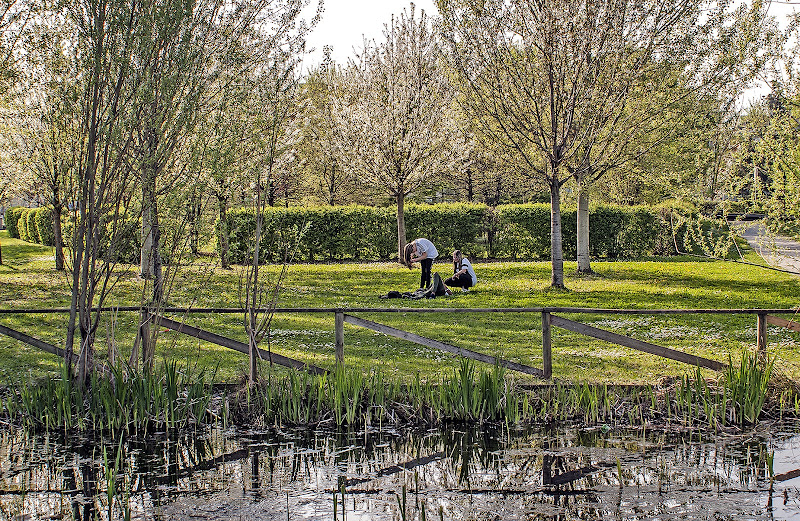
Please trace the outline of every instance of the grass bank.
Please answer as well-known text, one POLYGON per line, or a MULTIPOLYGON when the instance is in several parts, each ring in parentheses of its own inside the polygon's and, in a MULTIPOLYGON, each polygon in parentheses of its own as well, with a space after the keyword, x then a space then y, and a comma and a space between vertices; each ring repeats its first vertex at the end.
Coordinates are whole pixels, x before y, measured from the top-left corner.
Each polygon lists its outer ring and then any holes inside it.
MULTIPOLYGON (((300 264, 291 266, 280 297, 279 307, 407 307, 424 308, 447 307, 473 308, 550 306, 651 309, 676 308, 791 308, 800 305, 800 286, 795 276, 746 265, 679 257, 628 262, 594 262, 595 276, 576 276, 574 263, 565 263, 567 292, 549 288, 550 263, 530 262, 475 263, 480 284, 468 293, 425 301, 383 300, 378 297, 392 290, 411 290, 418 285, 419 273, 392 263, 300 264)), ((541 317, 537 314, 482 314, 386 313, 359 316, 451 344, 533 366, 541 366, 541 317)), ((663 316, 575 315, 566 317, 667 347, 725 362, 730 354, 737 361, 743 349, 754 344, 756 324, 754 316, 697 315, 663 316)), ((554 328, 553 333, 553 371, 556 381, 593 383, 648 384, 694 371, 691 367, 554 328)), ((67 277, 53 270, 52 249, 15 240, 0 232, 4 260, 0 270, 0 308, 67 307, 70 298, 67 277)), ((347 325, 345 329, 345 358, 348 368, 379 369, 387 379, 407 379, 418 374, 422 380, 436 380, 458 368, 459 360, 443 353, 347 325)), ((269 345, 276 352, 328 368, 334 367, 334 314, 278 314, 273 323, 269 345)), ((209 257, 176 268, 168 304, 181 307, 239 307, 239 271, 219 269, 209 257)), ((217 382, 236 382, 243 376, 247 362, 243 355, 165 330, 159 336, 157 358, 212 370, 217 382)), ((0 335, 0 384, 13 384, 59 373, 58 359, 0 335)), ((1 323, 57 345, 63 344, 66 315, 2 315, 1 323)), ((774 371, 795 379, 800 378, 800 357, 797 333, 770 327, 769 354, 775 357, 774 371)), ((108 314, 97 343, 98 357, 103 359, 111 345, 126 357, 133 343, 136 317, 132 314, 108 314)), ((236 315, 192 315, 176 319, 245 342, 243 317, 236 315)), ((122 306, 139 304, 143 282, 136 277, 135 267, 124 267, 123 275, 109 303, 122 306)), ((434 264, 434 270, 444 274, 451 269, 445 261, 434 264)))

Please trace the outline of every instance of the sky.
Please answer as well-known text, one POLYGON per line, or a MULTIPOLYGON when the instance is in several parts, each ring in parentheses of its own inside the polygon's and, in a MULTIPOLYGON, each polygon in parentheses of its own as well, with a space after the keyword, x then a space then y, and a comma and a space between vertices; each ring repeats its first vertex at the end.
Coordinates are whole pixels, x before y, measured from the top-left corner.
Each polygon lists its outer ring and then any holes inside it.
MULTIPOLYGON (((390 24, 392 15, 401 13, 404 9, 408 10, 411 2, 407 0, 324 0, 325 9, 319 24, 308 38, 308 45, 317 49, 306 60, 306 68, 312 68, 322 61, 322 50, 325 45, 330 45, 333 49, 331 55, 335 63, 344 64, 354 56, 354 49, 363 48, 364 37, 380 42, 383 37, 384 26, 390 24)), ((789 14, 800 11, 800 0, 772 0, 769 7, 769 14, 776 17, 779 22, 784 22, 789 14)), ((434 16, 438 14, 434 0, 415 0, 416 11, 423 10, 434 16)), ((759 98, 767 93, 766 85, 755 85, 743 96, 751 101, 759 98)))
MULTIPOLYGON (((324 0, 324 10, 320 23, 307 39, 308 45, 317 49, 309 60, 312 65, 320 62, 323 45, 329 45, 333 47, 332 57, 335 62, 345 64, 354 55, 353 48, 359 49, 363 47, 364 36, 380 42, 383 36, 384 25, 390 25, 392 14, 400 14, 404 9, 409 10, 411 1, 407 0, 324 0)), ((417 11, 422 10, 432 15, 439 14, 432 0, 418 0, 414 2, 417 11)))

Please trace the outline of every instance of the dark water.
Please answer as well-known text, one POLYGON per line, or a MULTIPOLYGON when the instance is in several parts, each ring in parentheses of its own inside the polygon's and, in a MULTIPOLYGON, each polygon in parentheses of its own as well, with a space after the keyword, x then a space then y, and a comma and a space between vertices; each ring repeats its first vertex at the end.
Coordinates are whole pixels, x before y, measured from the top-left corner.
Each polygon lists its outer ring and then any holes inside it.
POLYGON ((428 519, 432 520, 645 519, 800 519, 800 471, 800 435, 767 433, 709 438, 691 435, 577 429, 485 433, 458 429, 432 432, 335 435, 307 431, 264 434, 215 430, 180 439, 156 433, 145 441, 67 441, 57 436, 33 436, 17 430, 0 433, 0 515, 8 519, 86 519, 193 520, 201 519, 326 520, 336 519, 359 520, 428 519), (116 488, 108 494, 110 481, 116 488))

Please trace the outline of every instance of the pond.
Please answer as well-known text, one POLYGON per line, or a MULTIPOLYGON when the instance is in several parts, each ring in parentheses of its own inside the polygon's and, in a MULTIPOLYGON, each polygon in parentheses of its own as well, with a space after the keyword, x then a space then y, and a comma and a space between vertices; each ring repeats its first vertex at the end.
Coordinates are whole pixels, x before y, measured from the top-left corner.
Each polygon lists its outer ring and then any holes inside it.
POLYGON ((233 519, 377 520, 652 519, 786 519, 800 515, 800 435, 789 431, 707 436, 689 433, 622 431, 605 427, 486 432, 453 427, 429 432, 368 432, 341 434, 307 431, 254 432, 214 429, 182 438, 156 432, 145 441, 79 440, 7 429, 0 434, 0 510, 6 519, 118 519, 161 520, 233 519))

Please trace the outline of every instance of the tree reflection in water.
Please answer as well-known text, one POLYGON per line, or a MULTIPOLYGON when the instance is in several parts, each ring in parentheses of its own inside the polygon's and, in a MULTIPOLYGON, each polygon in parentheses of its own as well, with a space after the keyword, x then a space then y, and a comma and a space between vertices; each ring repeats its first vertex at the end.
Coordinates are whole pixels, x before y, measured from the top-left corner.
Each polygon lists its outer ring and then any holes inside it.
POLYGON ((60 518, 87 521, 106 517, 111 502, 112 518, 151 519, 241 518, 282 519, 290 518, 332 519, 334 493, 350 518, 397 519, 399 496, 407 491, 409 515, 419 516, 423 507, 430 519, 586 519, 697 515, 742 515, 764 519, 800 515, 800 498, 795 481, 800 481, 800 437, 791 435, 726 437, 714 440, 694 435, 608 431, 600 429, 556 429, 519 432, 478 431, 461 427, 433 432, 383 433, 330 433, 303 431, 264 434, 211 430, 190 436, 154 435, 147 440, 69 439, 6 430, 0 437, 0 509, 5 517, 60 518), (103 463, 103 446, 111 455, 123 450, 113 496, 108 495, 108 470, 103 463), (767 462, 774 453, 773 486, 767 462))

